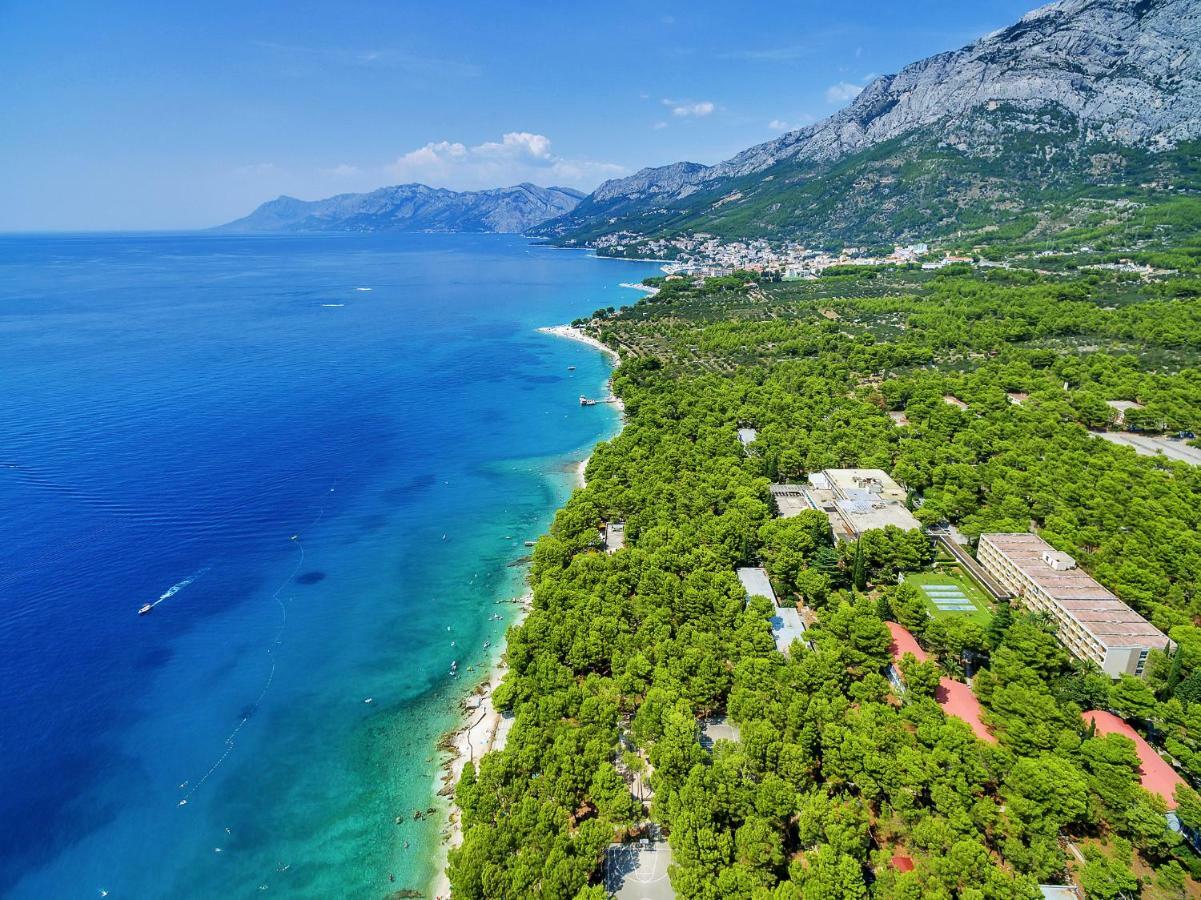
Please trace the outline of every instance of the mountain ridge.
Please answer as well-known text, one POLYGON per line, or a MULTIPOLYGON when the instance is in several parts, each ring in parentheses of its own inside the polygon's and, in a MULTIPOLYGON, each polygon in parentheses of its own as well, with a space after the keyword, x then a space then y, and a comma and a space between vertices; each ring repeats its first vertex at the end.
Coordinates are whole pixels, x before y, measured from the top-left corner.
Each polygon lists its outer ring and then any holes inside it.
POLYGON ((473 191, 456 191, 414 183, 389 186, 364 193, 345 193, 314 201, 307 201, 284 195, 262 204, 246 216, 220 226, 213 230, 229 232, 412 231, 492 233, 520 233, 548 219, 569 212, 585 196, 582 192, 569 188, 540 186, 525 182, 508 187, 473 191))
MULTIPOLYGON (((836 164, 893 140, 922 135, 936 148, 948 143, 971 156, 976 148, 955 137, 966 122, 997 111, 1012 112, 1017 132, 1038 133, 1040 116, 1056 131, 1071 130, 1072 146, 1159 152, 1201 138, 1201 1, 1189 0, 1058 0, 964 47, 931 56, 870 82, 850 105, 822 121, 749 148, 711 167, 688 162, 644 169, 626 178, 607 181, 566 215, 535 228, 534 232, 566 243, 593 240, 598 233, 647 233, 646 222, 660 222, 651 232, 665 233, 662 221, 676 219, 694 226, 720 224, 742 214, 753 193, 763 197, 772 192, 762 181, 819 178, 836 164)), ((987 129, 994 135, 1007 127, 994 116, 987 129)), ((1044 152, 1054 154, 1064 147, 1048 145, 1044 152)), ((772 233, 765 222, 759 232, 772 233)), ((1079 152, 1081 160, 1095 154, 1079 152)))

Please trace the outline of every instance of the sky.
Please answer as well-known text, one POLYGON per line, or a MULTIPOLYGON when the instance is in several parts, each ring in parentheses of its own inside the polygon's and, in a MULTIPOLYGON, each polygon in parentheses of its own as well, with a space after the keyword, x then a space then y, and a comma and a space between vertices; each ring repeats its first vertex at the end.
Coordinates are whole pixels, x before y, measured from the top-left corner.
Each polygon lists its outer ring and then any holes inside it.
POLYGON ((247 0, 128 2, 124 0, 0 0, 0 231, 190 229, 220 224, 282 194, 310 199, 411 181, 455 189, 474 189, 529 182, 590 190, 605 179, 680 160, 710 163, 836 112, 872 78, 934 53, 958 48, 1021 17, 1036 0, 864 0, 860 2, 605 2, 338 2, 247 0))

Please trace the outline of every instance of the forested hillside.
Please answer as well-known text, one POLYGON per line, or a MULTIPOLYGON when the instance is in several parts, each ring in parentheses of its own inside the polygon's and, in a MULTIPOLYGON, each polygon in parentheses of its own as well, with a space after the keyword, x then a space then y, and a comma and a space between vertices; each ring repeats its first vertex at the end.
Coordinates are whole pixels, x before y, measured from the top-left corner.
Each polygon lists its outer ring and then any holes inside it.
MULTIPOLYGON (((604 848, 657 824, 671 844, 673 890, 687 898, 1025 898, 1038 896, 1037 884, 1076 882, 1093 897, 1196 895, 1201 861, 1166 823, 1164 800, 1141 789, 1132 743, 1086 730, 1082 710, 1114 709, 1167 749, 1196 786, 1201 777, 1201 467, 1136 454, 1089 434, 1116 426, 1111 400, 1138 401, 1124 427, 1173 432, 1201 432, 1201 281, 1146 283, 1105 274, 951 270, 938 273, 894 269, 830 275, 815 282, 756 285, 749 276, 661 282, 659 295, 585 325, 623 356, 613 384, 627 405, 627 427, 592 456, 587 478, 533 552, 533 613, 508 639, 509 674, 494 700, 517 715, 507 746, 467 770, 458 788, 466 841, 450 858, 455 897, 601 898, 604 848), (902 574, 929 568, 935 553, 923 535, 887 529, 835 547, 824 514, 776 519, 768 486, 828 467, 881 467, 903 483, 923 524, 953 523, 971 540, 987 530, 1037 530, 1177 641, 1175 655, 1153 654, 1147 678, 1111 680, 1066 655, 1046 619, 1001 606, 984 625, 967 618, 932 618, 902 574), (734 568, 763 562, 782 601, 812 610, 811 643, 778 653, 770 633, 768 600, 746 602, 734 568), (983 743, 931 699, 940 674, 962 680, 966 660, 996 744, 983 743), (909 627, 937 662, 903 665, 909 689, 900 697, 885 676, 890 657, 887 619, 909 627), (701 721, 717 713, 739 728, 738 740, 701 747, 701 721), (599 546, 598 527, 624 520, 627 548, 609 555, 599 546), (630 791, 634 773, 648 778, 654 798, 644 806, 630 791), (735 435, 745 425, 759 432, 748 450, 735 435)), ((1201 796, 1184 787, 1175 796, 1183 825, 1201 828, 1201 796)))
POLYGON ((1010 251, 1023 244, 1036 249, 1090 245, 1096 249, 1159 250, 1195 234, 1201 219, 1201 148, 1195 142, 1161 153, 1085 139, 1079 125, 1051 108, 1034 114, 1002 105, 994 111, 979 110, 939 129, 950 138, 923 131, 897 137, 834 162, 785 159, 762 172, 702 185, 685 197, 648 207, 636 204, 597 204, 589 197, 574 215, 586 224, 571 232, 556 233, 560 219, 534 230, 565 243, 587 243, 619 230, 635 234, 623 244, 626 256, 646 255, 645 243, 682 234, 707 233, 728 240, 799 240, 814 247, 873 246, 936 238, 942 244, 967 248, 998 246, 1010 251), (1186 229, 1174 227, 1183 214, 1188 220, 1186 229))
MULTIPOLYGON (((635 255, 650 240, 704 232, 728 240, 754 238, 831 248, 938 239, 980 244, 1017 239, 1055 241, 1084 226, 1136 249, 1127 231, 1159 216, 1162 204, 1188 204, 1195 224, 1201 204, 1197 143, 1201 135, 1201 11, 1196 0, 1056 0, 959 49, 939 53, 872 80, 849 105, 825 119, 751 147, 713 166, 677 162, 606 182, 566 214, 544 222, 534 232, 568 245, 617 243, 635 255)), ((1160 244, 1165 235, 1154 230, 1144 238, 1160 244)))

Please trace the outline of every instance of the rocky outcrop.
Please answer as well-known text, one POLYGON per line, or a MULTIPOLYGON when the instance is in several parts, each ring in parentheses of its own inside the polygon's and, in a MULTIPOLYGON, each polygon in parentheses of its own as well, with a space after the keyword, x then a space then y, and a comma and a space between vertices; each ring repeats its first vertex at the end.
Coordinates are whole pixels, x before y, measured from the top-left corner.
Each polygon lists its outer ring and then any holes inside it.
POLYGON ((458 192, 415 184, 387 187, 363 194, 344 194, 318 201, 302 201, 285 195, 263 204, 248 216, 222 226, 217 230, 235 232, 395 231, 517 233, 574 209, 584 195, 579 191, 557 187, 545 188, 525 183, 513 187, 471 192, 458 192))
POLYGON ((606 182, 571 215, 543 230, 549 233, 567 234, 592 212, 603 214, 616 207, 627 213, 634 204, 669 205, 701 190, 716 190, 723 179, 747 178, 791 159, 799 163, 831 162, 920 129, 955 127, 956 120, 974 110, 1044 110, 1050 107, 1074 121, 1083 139, 1158 150, 1201 137, 1201 0, 1061 0, 1031 12, 1018 22, 957 51, 939 54, 872 81, 848 107, 823 121, 756 146, 710 168, 686 163, 644 170, 631 177, 606 182))

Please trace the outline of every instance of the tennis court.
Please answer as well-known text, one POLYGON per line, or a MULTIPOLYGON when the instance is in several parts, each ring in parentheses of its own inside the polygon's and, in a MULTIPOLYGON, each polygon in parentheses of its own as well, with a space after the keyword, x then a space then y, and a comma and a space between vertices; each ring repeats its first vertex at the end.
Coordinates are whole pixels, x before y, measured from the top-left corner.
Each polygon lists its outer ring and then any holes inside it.
POLYGON ((967 616, 986 626, 991 616, 987 599, 978 586, 967 577, 956 571, 938 571, 908 574, 904 580, 916 587, 934 616, 967 616))

